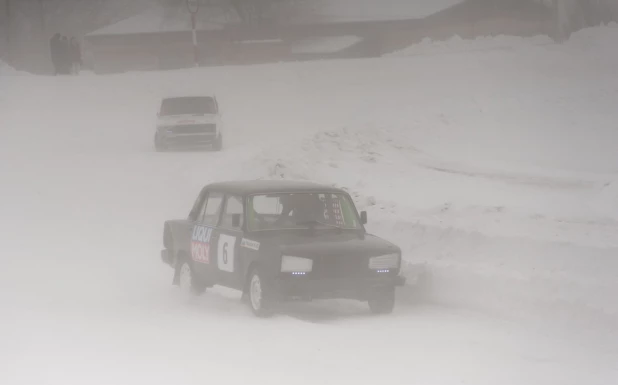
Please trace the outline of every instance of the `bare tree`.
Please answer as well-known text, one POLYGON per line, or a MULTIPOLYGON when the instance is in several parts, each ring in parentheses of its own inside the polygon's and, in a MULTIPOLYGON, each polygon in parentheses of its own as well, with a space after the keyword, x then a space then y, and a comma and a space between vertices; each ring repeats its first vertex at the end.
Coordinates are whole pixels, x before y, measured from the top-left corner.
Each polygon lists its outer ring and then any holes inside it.
MULTIPOLYGON (((300 0, 198 0, 201 6, 218 7, 222 9, 232 10, 236 13, 242 22, 247 23, 258 23, 262 21, 271 19, 274 9, 280 4, 289 3, 300 0)), ((186 0, 158 0, 158 3, 164 8, 166 16, 172 18, 178 15, 186 5, 186 0)))
POLYGON ((618 21, 618 6, 614 0, 553 0, 552 4, 556 20, 557 40, 562 42, 569 38, 571 34, 583 28, 598 26, 603 23, 608 23, 614 21, 618 21))
POLYGON ((272 5, 272 0, 230 0, 231 4, 242 20, 247 23, 251 23, 258 22, 265 18, 268 14, 272 5))

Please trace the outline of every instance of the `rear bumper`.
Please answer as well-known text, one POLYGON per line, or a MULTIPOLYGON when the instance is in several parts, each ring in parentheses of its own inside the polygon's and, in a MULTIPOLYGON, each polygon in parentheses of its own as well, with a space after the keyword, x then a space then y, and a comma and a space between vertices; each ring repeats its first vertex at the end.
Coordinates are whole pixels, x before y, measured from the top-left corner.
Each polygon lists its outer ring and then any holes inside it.
POLYGON ((162 135, 159 140, 161 144, 166 147, 173 148, 181 148, 198 147, 202 146, 211 145, 216 142, 217 138, 217 133, 209 133, 205 134, 188 134, 178 135, 170 134, 162 135))
POLYGON ((173 267, 174 265, 174 260, 173 253, 171 252, 167 249, 162 249, 160 253, 160 255, 162 262, 168 265, 173 267))
POLYGON ((387 289, 392 289, 396 287, 405 285, 406 278, 399 275, 392 275, 381 277, 330 279, 314 279, 304 276, 282 275, 275 280, 274 291, 275 296, 280 300, 307 299, 347 299, 366 300, 372 296, 376 291, 387 289))

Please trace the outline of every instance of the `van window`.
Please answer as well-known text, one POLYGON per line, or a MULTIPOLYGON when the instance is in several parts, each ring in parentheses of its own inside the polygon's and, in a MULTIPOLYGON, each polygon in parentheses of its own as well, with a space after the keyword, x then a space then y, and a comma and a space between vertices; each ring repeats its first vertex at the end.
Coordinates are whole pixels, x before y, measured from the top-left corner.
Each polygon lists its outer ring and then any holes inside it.
POLYGON ((217 114, 217 106, 215 100, 211 97, 179 97, 177 98, 171 98, 163 99, 161 104, 160 111, 161 116, 192 114, 217 114))

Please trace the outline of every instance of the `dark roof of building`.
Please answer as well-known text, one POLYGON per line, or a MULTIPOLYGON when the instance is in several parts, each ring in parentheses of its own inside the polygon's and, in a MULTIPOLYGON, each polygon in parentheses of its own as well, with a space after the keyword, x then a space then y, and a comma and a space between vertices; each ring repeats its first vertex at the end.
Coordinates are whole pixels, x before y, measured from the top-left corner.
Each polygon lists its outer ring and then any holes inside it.
MULTIPOLYGON (((271 19, 271 23, 286 25, 301 25, 360 22, 368 22, 404 20, 419 20, 463 2, 463 0, 352 0, 313 0, 305 2, 294 2, 280 4, 267 15, 271 19)), ((177 8, 168 9, 155 6, 138 15, 123 20, 90 33, 86 36, 99 36, 183 32, 191 32, 191 17, 186 7, 182 6, 177 8)), ((196 16, 196 26, 197 30, 213 31, 220 30, 226 27, 243 23, 234 7, 215 3, 209 5, 203 4, 196 16)))
POLYGON ((204 187, 210 190, 229 192, 233 194, 244 195, 253 194, 276 193, 314 192, 346 193, 344 190, 330 186, 311 182, 283 180, 248 180, 244 181, 229 181, 213 183, 204 187))

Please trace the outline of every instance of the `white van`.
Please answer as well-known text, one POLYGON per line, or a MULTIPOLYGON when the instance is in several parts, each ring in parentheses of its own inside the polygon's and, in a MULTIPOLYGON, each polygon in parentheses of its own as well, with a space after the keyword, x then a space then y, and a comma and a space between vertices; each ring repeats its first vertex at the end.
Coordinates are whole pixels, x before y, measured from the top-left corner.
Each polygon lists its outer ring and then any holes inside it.
POLYGON ((223 142, 222 123, 218 104, 216 96, 181 96, 162 98, 157 118, 157 126, 154 141, 156 151, 165 151, 173 149, 209 147, 216 151, 221 151, 223 142))

